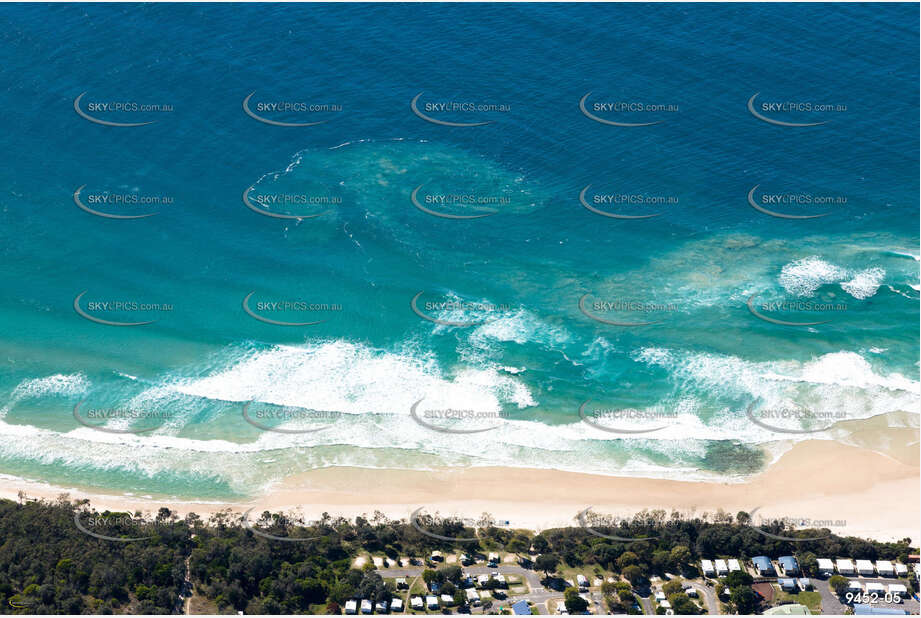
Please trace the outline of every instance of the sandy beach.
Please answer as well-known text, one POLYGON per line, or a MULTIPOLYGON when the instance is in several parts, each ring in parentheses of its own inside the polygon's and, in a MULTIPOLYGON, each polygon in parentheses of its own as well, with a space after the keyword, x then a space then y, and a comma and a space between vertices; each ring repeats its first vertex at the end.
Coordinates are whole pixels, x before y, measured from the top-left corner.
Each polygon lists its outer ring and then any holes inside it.
POLYGON ((15 499, 20 491, 30 498, 54 499, 64 492, 71 498, 88 498, 96 509, 153 512, 164 505, 181 514, 193 512, 203 516, 225 509, 240 513, 252 507, 261 510, 296 510, 309 520, 326 513, 351 517, 378 511, 393 519, 405 518, 422 506, 427 513, 477 519, 485 512, 511 527, 535 530, 576 524, 575 515, 591 506, 593 512, 625 517, 646 509, 676 510, 688 515, 721 510, 731 513, 757 510, 759 516, 828 523, 834 534, 886 540, 909 538, 918 543, 921 518, 919 493, 918 429, 904 426, 904 419, 888 416, 865 420, 848 445, 820 439, 796 443, 763 472, 743 482, 724 483, 618 477, 537 469, 487 467, 420 471, 343 468, 319 469, 286 479, 267 494, 243 503, 164 502, 5 479, 0 487, 0 496, 15 499))

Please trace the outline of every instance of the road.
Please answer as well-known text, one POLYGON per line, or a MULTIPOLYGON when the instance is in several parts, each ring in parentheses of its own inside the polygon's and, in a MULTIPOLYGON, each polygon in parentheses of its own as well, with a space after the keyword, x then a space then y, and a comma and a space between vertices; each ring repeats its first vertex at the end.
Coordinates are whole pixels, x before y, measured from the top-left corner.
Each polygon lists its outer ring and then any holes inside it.
POLYGON ((685 582, 695 588, 705 601, 709 614, 713 615, 717 615, 720 613, 719 608, 719 603, 714 589, 705 585, 699 583, 695 581, 685 580, 685 582))

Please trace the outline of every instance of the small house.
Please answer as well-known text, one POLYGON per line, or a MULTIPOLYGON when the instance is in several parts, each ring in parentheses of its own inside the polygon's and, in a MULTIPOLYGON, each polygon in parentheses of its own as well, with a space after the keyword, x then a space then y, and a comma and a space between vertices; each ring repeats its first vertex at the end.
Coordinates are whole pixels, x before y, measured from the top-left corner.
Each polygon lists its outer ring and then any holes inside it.
POLYGON ((870 576, 875 575, 875 569, 873 563, 869 560, 861 559, 856 560, 856 566, 857 572, 861 575, 866 576, 870 576))
POLYGON ((792 592, 796 590, 797 586, 795 580, 791 578, 780 578, 778 581, 782 590, 786 592, 792 592))
POLYGON ((771 561, 767 556, 757 556, 752 558, 752 562, 760 576, 772 576, 776 574, 775 570, 771 561))
POLYGON ((800 589, 803 591, 811 590, 813 587, 811 580, 808 578, 798 578, 797 583, 800 589))
POLYGON ((737 571, 741 571, 741 565, 737 559, 728 559, 728 568, 730 572, 737 571))
POLYGON ((876 565, 876 569, 878 574, 882 577, 889 577, 894 576, 895 570, 893 565, 891 561, 885 560, 877 560, 876 565))
POLYGON ((895 563, 894 567, 896 575, 899 577, 907 576, 908 572, 908 568, 905 564, 899 563, 895 563))
POLYGON ((408 589, 408 583, 406 578, 400 577, 396 578, 395 582, 397 590, 398 589, 408 589))
POLYGON ((715 570, 713 564, 710 560, 701 560, 701 565, 704 576, 709 577, 713 577, 715 574, 715 570))
POLYGON ((387 613, 388 607, 389 605, 387 601, 378 601, 375 605, 375 611, 378 613, 387 613))
POLYGON ((427 595, 425 599, 427 609, 439 609, 440 606, 438 597, 431 595, 427 595))
POLYGON ((829 577, 834 574, 835 569, 833 561, 829 559, 825 558, 818 558, 817 563, 819 575, 823 577, 829 577))
POLYGON ((784 575, 798 575, 800 571, 798 563, 795 557, 791 556, 782 556, 778 558, 778 562, 784 575))
POLYGON ((421 610, 424 608, 424 604, 423 600, 421 596, 415 596, 410 599, 412 610, 421 610))
POLYGON ((390 604, 390 610, 394 612, 403 612, 403 600, 399 598, 393 598, 390 604))
POLYGON ((836 562, 836 567, 839 574, 844 575, 854 575, 856 572, 853 562, 849 559, 843 559, 839 558, 836 562))
POLYGON ((360 604, 361 608, 361 614, 373 614, 373 605, 370 599, 363 599, 360 604))
POLYGON ((349 615, 353 615, 357 614, 357 610, 358 604, 356 600, 348 600, 345 604, 345 614, 349 615))
POLYGON ((714 560, 714 566, 717 576, 722 577, 729 574, 729 570, 726 561, 721 559, 714 560))

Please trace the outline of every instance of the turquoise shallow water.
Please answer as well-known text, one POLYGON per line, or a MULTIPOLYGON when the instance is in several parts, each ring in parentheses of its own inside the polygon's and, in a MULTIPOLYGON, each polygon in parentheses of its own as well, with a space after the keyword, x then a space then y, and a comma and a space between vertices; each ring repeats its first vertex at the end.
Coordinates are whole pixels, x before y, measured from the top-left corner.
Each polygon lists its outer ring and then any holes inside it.
POLYGON ((354 6, 6 6, 0 9, 6 129, 0 136, 6 164, 0 168, 0 396, 0 474, 59 484, 205 499, 247 495, 288 475, 323 466, 407 467, 510 465, 677 478, 736 477, 759 470, 786 440, 849 437, 829 422, 918 409, 917 8, 904 5, 354 6), (171 111, 104 111, 105 102, 159 103, 171 111), (244 113, 241 102, 253 91, 250 110, 274 122, 325 122, 300 128, 265 124, 244 113), (82 112, 113 122, 156 122, 142 127, 104 127, 75 114, 74 98, 82 112), (755 111, 780 122, 825 124, 792 128, 757 119, 745 106, 755 93, 755 111), (278 101, 328 106, 320 111, 274 111, 278 101), (777 107, 788 101, 832 105, 828 112, 777 107), (578 106, 587 93, 586 110, 599 118, 649 126, 619 127, 590 119, 578 106), (416 110, 439 121, 489 124, 467 127, 429 123, 409 107, 418 94, 416 110), (125 221, 91 214, 80 205, 103 214, 155 216, 125 221), (487 110, 443 109, 445 102, 491 106, 487 110), (814 219, 779 218, 752 208, 788 215, 828 214, 814 219), (97 321, 153 323, 115 327, 97 321), (605 102, 631 104, 615 112, 605 102))

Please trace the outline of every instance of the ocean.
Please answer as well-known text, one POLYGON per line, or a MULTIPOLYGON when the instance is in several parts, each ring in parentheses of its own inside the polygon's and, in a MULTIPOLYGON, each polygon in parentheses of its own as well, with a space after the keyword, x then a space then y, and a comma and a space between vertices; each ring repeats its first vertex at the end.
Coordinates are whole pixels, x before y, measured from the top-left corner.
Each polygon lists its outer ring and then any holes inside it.
POLYGON ((452 466, 512 466, 658 478, 739 480, 760 471, 797 439, 849 440, 862 419, 892 412, 919 413, 918 6, 909 4, 213 4, 3 5, 0 9, 0 150, 0 475, 61 486, 198 500, 245 499, 291 475, 329 466, 424 469, 452 466))

